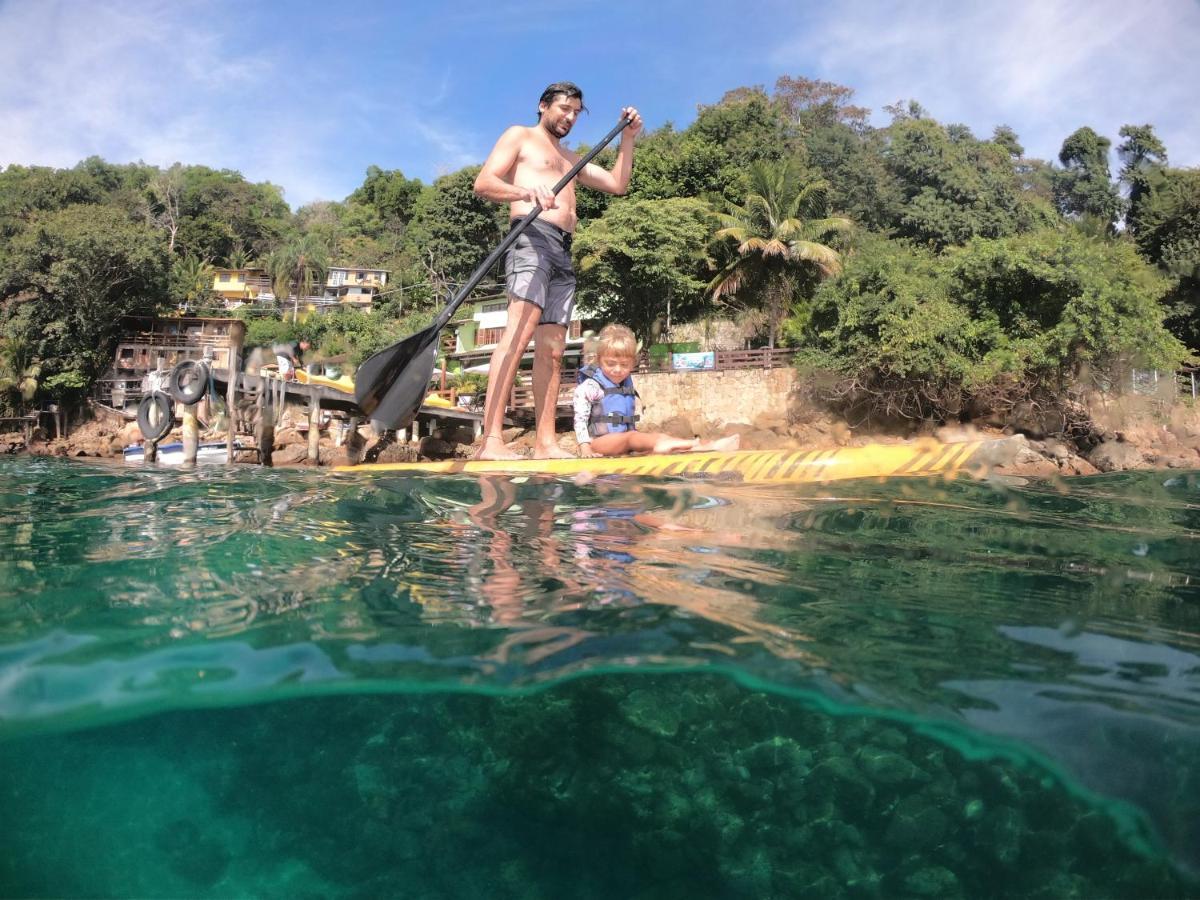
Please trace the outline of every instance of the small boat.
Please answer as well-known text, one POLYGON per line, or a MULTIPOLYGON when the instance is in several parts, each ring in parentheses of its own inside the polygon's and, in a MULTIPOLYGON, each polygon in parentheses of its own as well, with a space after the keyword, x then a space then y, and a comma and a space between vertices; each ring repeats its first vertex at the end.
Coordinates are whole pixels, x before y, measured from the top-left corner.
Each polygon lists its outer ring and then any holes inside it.
MULTIPOLYGON (((227 446, 225 441, 200 442, 197 452, 196 459, 197 463, 225 463, 227 456, 227 446)), ((156 463, 166 465, 181 465, 183 461, 183 442, 172 442, 158 445, 156 463)), ((140 445, 131 445, 124 448, 123 455, 126 464, 142 464, 144 460, 144 447, 140 445)), ((240 448, 240 442, 235 441, 235 450, 240 448)))

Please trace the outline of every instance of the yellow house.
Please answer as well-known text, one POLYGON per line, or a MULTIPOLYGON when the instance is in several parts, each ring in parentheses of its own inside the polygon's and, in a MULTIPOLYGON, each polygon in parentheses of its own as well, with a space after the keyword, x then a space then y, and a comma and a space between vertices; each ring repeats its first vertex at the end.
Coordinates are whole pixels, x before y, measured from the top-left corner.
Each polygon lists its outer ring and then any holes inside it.
POLYGON ((389 270, 358 267, 330 266, 327 273, 324 299, 326 303, 337 305, 349 305, 365 310, 370 310, 375 296, 387 285, 389 270))
POLYGON ((260 299, 273 299, 270 282, 263 268, 243 268, 239 269, 219 268, 214 271, 213 292, 225 300, 227 305, 247 303, 260 299))

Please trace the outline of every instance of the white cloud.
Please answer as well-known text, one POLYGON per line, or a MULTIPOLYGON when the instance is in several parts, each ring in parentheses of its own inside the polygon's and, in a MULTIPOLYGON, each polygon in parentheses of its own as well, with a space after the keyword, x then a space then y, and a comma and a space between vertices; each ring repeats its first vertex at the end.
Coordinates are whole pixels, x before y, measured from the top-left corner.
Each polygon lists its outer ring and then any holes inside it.
POLYGON ((780 45, 769 56, 779 70, 824 78, 855 87, 859 102, 877 108, 900 99, 917 99, 941 122, 964 122, 984 137, 999 123, 1013 126, 1030 154, 1053 159, 1063 139, 1078 127, 1088 124, 1117 143, 1120 125, 1153 123, 1177 165, 1200 165, 1200 137, 1195 130, 1194 87, 1200 79, 1200 6, 1189 0, 1165 0, 1139 5, 1117 0, 1011 0, 1007 3, 877 3, 849 0, 813 13, 803 37, 780 45))
POLYGON ((68 166, 93 153, 121 161, 139 159, 162 165, 204 157, 220 160, 229 156, 210 118, 212 109, 247 83, 264 76, 269 67, 264 61, 228 63, 221 52, 219 35, 196 30, 183 16, 189 5, 49 2, 16 2, 0 7, 0 52, 7 61, 5 78, 0 90, 0 119, 6 122, 0 162, 68 166))
MULTIPOLYGON (((160 0, 136 2, 80 2, 76 0, 15 0, 0 4, 0 57, 7 61, 0 83, 0 167, 11 163, 68 167, 93 154, 118 163, 139 160, 164 167, 177 162, 240 170, 248 179, 279 184, 294 207, 316 199, 344 197, 361 171, 348 171, 347 159, 369 142, 401 141, 408 158, 430 157, 434 168, 454 169, 477 159, 470 136, 430 115, 428 102, 390 97, 385 105, 346 89, 336 67, 297 63, 286 41, 268 36, 255 40, 237 6, 160 0), (371 129, 333 128, 333 114, 358 109, 369 110, 371 129)), ((433 96, 453 88, 449 72, 434 80, 433 96)), ((416 72, 411 73, 412 97, 429 96, 416 72)))

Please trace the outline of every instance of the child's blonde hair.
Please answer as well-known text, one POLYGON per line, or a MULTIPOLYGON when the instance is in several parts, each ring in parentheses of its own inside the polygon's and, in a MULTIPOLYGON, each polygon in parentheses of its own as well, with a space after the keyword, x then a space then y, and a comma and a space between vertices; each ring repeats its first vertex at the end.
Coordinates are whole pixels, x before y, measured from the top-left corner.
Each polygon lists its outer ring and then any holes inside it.
POLYGON ((599 334, 597 351, 598 355, 606 354, 624 358, 635 359, 637 352, 637 340, 632 330, 621 324, 611 324, 604 327, 599 334))

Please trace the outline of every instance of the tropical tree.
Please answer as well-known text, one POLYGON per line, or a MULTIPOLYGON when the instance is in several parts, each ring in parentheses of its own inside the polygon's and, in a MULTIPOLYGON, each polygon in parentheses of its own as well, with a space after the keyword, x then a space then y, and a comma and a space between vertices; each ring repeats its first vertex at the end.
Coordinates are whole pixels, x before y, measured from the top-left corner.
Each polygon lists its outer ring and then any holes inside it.
POLYGON ((324 244, 312 236, 306 235, 294 239, 283 245, 269 255, 266 266, 276 297, 293 297, 292 323, 297 323, 299 299, 301 295, 310 296, 318 284, 323 284, 329 266, 328 253, 324 244))
POLYGON ((602 217, 581 227, 573 249, 578 262, 580 307, 603 319, 628 325, 647 343, 654 338, 657 324, 672 318, 687 320, 700 313, 704 298, 710 211, 706 203, 690 197, 649 200, 620 198, 613 201, 602 217))
POLYGON ((713 300, 745 298, 762 305, 767 315, 769 347, 774 348, 779 325, 797 298, 808 298, 821 280, 841 273, 841 254, 826 243, 851 229, 850 219, 828 215, 827 183, 810 177, 789 160, 781 162, 755 162, 749 169, 750 190, 743 205, 728 204, 726 212, 717 214, 721 226, 714 235, 729 257, 708 286, 713 300))
POLYGON ((413 258, 418 259, 429 277, 443 288, 464 280, 502 238, 508 219, 508 210, 504 205, 494 204, 476 195, 473 186, 480 167, 469 167, 437 179, 434 184, 423 189, 414 204, 412 218, 406 233, 406 242, 413 258))
POLYGON ((31 360, 41 366, 38 387, 64 400, 83 391, 97 374, 110 364, 122 316, 155 314, 166 298, 170 259, 165 244, 151 227, 114 208, 80 203, 52 213, 41 214, 6 246, 5 265, 0 272, 0 309, 4 334, 28 343, 31 360))
POLYGON ((19 337, 0 337, 0 401, 6 411, 22 412, 25 405, 32 401, 38 389, 41 367, 34 359, 32 349, 28 342, 19 337))
POLYGON ((1111 181, 1109 163, 1110 140, 1086 126, 1077 130, 1065 139, 1059 154, 1059 159, 1065 169, 1054 174, 1054 190, 1056 201, 1062 214, 1076 219, 1087 232, 1113 235, 1117 219, 1122 211, 1122 201, 1115 185, 1111 181))
POLYGON ((944 126, 927 117, 901 116, 889 128, 884 159, 899 188, 892 196, 900 201, 890 212, 892 236, 914 239, 939 251, 949 246, 963 244, 975 237, 998 238, 1027 231, 1049 224, 1054 214, 1035 198, 1021 193, 1012 157, 1015 146, 1002 134, 1000 142, 976 140, 964 126, 944 126))
POLYGON ((170 295, 180 309, 186 312, 205 306, 213 294, 214 267, 206 260, 199 259, 190 253, 173 260, 169 285, 170 295))
POLYGON ((1154 133, 1153 126, 1148 124, 1140 126, 1124 125, 1119 132, 1124 141, 1116 148, 1122 163, 1119 179, 1128 189, 1128 206, 1125 222, 1128 232, 1137 241, 1142 228, 1142 220, 1154 191, 1163 187, 1166 180, 1167 152, 1165 146, 1154 133))
POLYGON ((146 187, 146 216, 149 223, 166 232, 168 236, 168 251, 174 253, 182 217, 181 212, 181 199, 184 186, 184 177, 183 168, 180 163, 176 163, 167 170, 157 172, 150 180, 146 187))

